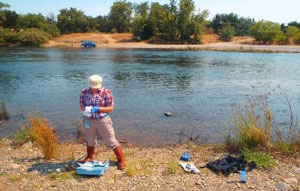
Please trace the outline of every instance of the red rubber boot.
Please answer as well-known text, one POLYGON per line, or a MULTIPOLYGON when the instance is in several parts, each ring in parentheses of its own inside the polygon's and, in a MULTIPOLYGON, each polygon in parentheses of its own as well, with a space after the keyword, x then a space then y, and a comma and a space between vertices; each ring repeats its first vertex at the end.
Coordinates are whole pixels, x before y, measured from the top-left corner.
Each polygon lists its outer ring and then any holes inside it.
POLYGON ((125 159, 123 154, 123 150, 121 145, 120 145, 113 150, 118 160, 118 168, 119 170, 123 170, 126 166, 125 159))

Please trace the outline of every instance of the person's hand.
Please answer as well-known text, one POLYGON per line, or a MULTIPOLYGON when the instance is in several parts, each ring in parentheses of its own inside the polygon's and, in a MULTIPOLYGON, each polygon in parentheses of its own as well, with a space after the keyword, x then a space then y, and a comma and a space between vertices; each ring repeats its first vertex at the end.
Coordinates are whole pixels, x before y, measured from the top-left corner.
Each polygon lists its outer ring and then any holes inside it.
POLYGON ((91 113, 95 113, 99 112, 100 108, 98 107, 94 107, 91 109, 91 113))

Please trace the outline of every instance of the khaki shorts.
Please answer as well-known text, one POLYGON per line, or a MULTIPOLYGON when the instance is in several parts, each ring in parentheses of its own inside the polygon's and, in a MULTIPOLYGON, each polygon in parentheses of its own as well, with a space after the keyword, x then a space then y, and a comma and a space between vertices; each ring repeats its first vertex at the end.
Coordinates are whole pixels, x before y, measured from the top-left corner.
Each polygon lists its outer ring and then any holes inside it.
POLYGON ((107 147, 111 149, 115 149, 120 144, 115 137, 115 135, 113 125, 110 117, 109 116, 99 119, 89 119, 90 123, 90 127, 88 129, 86 126, 86 119, 84 119, 84 138, 86 141, 88 146, 95 146, 96 144, 97 133, 100 134, 101 137, 104 143, 107 147))

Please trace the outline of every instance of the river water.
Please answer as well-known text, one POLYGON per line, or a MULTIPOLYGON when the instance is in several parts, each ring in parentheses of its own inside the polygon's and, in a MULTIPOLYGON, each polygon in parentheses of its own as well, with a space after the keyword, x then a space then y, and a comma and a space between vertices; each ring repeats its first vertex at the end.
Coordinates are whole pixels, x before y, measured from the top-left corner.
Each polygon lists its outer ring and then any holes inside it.
POLYGON ((0 126, 0 136, 11 136, 15 131, 24 117, 33 112, 37 112, 49 119, 57 129, 60 140, 67 140, 75 137, 76 132, 75 123, 82 117, 79 108, 79 91, 88 86, 88 77, 93 74, 100 74, 103 78, 103 85, 111 89, 114 95, 115 109, 111 115, 117 136, 120 140, 126 140, 139 144, 154 145, 171 144, 191 138, 211 142, 217 141, 223 138, 228 132, 233 111, 231 104, 241 105, 254 97, 270 93, 268 99, 270 107, 281 128, 285 128, 289 119, 285 97, 288 97, 291 104, 294 118, 299 117, 300 111, 300 54, 277 54, 216 52, 210 51, 167 51, 95 49, 14 48, 0 48, 0 99, 4 101, 11 117, 9 123, 0 126), (172 117, 163 116, 165 112, 173 113, 172 117))

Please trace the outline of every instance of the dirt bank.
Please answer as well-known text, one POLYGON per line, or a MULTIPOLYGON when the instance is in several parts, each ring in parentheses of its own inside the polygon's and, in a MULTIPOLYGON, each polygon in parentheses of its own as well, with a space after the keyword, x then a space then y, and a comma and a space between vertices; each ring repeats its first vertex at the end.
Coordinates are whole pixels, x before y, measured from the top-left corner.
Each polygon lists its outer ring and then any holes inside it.
POLYGON ((184 45, 164 44, 160 44, 150 43, 146 41, 140 42, 134 42, 132 34, 128 33, 117 34, 97 33, 77 33, 75 34, 62 35, 61 37, 54 39, 47 43, 42 46, 47 47, 70 47, 79 48, 81 40, 92 40, 97 43, 97 46, 101 48, 110 48, 133 49, 148 49, 171 50, 207 50, 224 51, 247 52, 279 52, 296 53, 300 53, 300 46, 274 45, 259 45, 251 44, 253 41, 253 39, 246 37, 235 37, 232 42, 221 42, 218 36, 214 34, 208 34, 203 36, 203 44, 199 45, 184 45))
MULTIPOLYGON (((213 147, 203 146, 180 145, 176 146, 161 148, 137 147, 136 146, 124 145, 124 150, 128 165, 126 171, 119 171, 113 163, 105 174, 101 177, 95 177, 89 178, 76 175, 74 171, 64 171, 64 168, 69 160, 84 153, 85 149, 84 145, 75 143, 61 143, 58 152, 58 156, 55 160, 47 161, 43 159, 40 150, 30 142, 27 143, 18 148, 12 148, 10 140, 0 140, 0 190, 20 190, 24 191, 41 190, 78 190, 82 191, 105 190, 182 190, 190 191, 193 190, 221 190, 225 191, 238 190, 299 190, 300 174, 300 162, 299 158, 288 159, 284 163, 282 159, 278 160, 278 165, 270 169, 257 169, 247 173, 248 181, 246 184, 241 184, 239 174, 232 174, 227 177, 215 174, 206 168, 200 168, 201 174, 189 174, 182 171, 178 164, 179 156, 184 152, 189 151, 191 154, 191 161, 198 167, 204 166, 206 162, 214 160, 227 154, 213 147)), ((95 160, 103 160, 109 157, 112 161, 116 161, 112 152, 103 147, 98 147, 95 160)))

